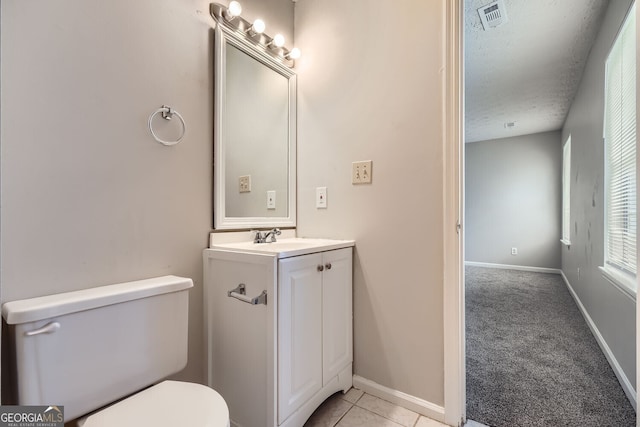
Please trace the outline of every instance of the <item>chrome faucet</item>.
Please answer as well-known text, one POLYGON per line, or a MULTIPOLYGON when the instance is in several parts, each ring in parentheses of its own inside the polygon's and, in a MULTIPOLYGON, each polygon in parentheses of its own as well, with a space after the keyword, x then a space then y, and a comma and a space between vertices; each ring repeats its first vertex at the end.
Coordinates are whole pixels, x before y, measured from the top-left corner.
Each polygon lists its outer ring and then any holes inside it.
POLYGON ((277 228, 276 228, 264 233, 263 235, 261 231, 255 231, 256 235, 255 233, 254 243, 272 243, 276 242, 276 237, 277 235, 281 235, 281 231, 277 228), (270 240, 268 242, 267 240, 270 236, 270 240))

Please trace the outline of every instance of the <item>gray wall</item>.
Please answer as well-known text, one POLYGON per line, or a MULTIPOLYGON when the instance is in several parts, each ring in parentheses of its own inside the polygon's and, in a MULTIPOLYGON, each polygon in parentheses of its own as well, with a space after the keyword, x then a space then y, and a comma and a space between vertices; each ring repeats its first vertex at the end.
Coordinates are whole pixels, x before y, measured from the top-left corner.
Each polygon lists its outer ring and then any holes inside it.
MULTIPOLYGON (((0 245, 2 301, 68 291, 170 273, 193 277, 196 283, 191 299, 189 367, 182 378, 202 381, 202 256, 211 222, 211 24, 207 1, 197 0, 60 0, 56 1, 2 0, 1 5, 1 196, 0 245), (145 123, 150 113, 164 103, 174 106, 186 119, 189 132, 181 144, 167 149, 152 140, 145 123)), ((443 90, 445 0, 425 2, 401 0, 391 15, 385 1, 299 1, 296 24, 297 42, 305 59, 299 64, 299 230, 301 235, 356 239, 354 325, 356 373, 381 384, 442 406, 444 400, 442 211, 443 103, 439 95, 443 90), (351 161, 370 159, 374 160, 372 185, 351 186, 351 161), (328 186, 328 209, 316 211, 314 202, 316 186, 328 186), (420 183, 419 188, 407 188, 406 182, 420 183)), ((243 16, 250 20, 262 15, 270 35, 280 31, 291 41, 293 30, 293 4, 288 0, 245 0, 243 16)))
MULTIPOLYGON (((181 378, 203 382, 202 309, 202 249, 206 247, 212 222, 212 25, 207 0, 60 0, 56 1, 2 0, 0 29, 1 73, 0 189, 1 279, 2 302, 169 274, 193 277, 196 287, 191 291, 189 364, 181 378), (164 103, 173 106, 185 117, 188 132, 181 144, 166 148, 153 140, 146 125, 148 116, 164 103)), ((289 0, 243 0, 244 16, 251 20, 260 15, 267 22, 269 35, 281 30, 290 42, 293 35, 293 6, 289 0)))
POLYGON ((446 0, 430 1, 403 0, 390 3, 377 0, 304 0, 296 4, 296 42, 304 54, 297 67, 299 88, 298 191, 298 232, 304 237, 354 238, 356 242, 354 269, 354 367, 356 375, 438 405, 444 403, 443 316, 443 107, 444 17, 446 0), (372 185, 351 185, 351 162, 359 160, 373 160, 372 185), (328 209, 315 209, 315 187, 327 186, 328 209))
POLYGON ((560 268, 562 145, 559 132, 544 133, 465 144, 465 220, 466 224, 465 245, 465 261, 549 268, 560 268), (511 247, 517 247, 518 255, 511 255, 511 247))
POLYGON ((631 383, 635 385, 636 371, 636 353, 635 302, 603 278, 597 267, 603 265, 604 255, 604 148, 603 144, 604 86, 604 64, 609 50, 631 2, 627 0, 610 1, 603 24, 592 50, 578 91, 569 113, 562 132, 564 141, 570 134, 572 139, 571 190, 571 246, 562 248, 562 269, 567 278, 631 383))

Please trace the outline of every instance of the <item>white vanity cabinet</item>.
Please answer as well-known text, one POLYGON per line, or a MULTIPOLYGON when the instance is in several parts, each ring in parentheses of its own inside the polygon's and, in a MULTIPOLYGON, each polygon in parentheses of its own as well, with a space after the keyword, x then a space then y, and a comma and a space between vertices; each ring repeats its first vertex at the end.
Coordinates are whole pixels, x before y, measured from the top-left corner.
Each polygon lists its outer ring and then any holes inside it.
POLYGON ((298 408, 326 385, 352 362, 352 252, 351 248, 330 251, 283 259, 278 262, 278 291, 279 299, 278 322, 278 422, 282 423, 298 408))
POLYGON ((337 391, 347 391, 352 385, 352 241, 309 239, 285 239, 274 244, 237 244, 217 245, 205 251, 205 306, 208 377, 209 384, 225 398, 229 407, 232 425, 247 427, 301 427, 317 407, 329 396, 337 391), (264 290, 267 297, 258 301, 264 290))

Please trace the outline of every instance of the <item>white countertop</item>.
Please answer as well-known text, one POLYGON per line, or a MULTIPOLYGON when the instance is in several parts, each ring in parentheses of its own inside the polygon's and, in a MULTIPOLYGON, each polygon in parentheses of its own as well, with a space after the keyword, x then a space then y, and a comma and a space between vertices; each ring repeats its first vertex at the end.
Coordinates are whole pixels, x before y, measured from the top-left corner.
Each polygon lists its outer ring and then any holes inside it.
POLYGON ((317 239, 315 238, 285 238, 273 243, 254 243, 251 241, 211 244, 210 249, 245 253, 274 255, 278 258, 285 258, 330 250, 353 247, 356 241, 350 240, 317 239))

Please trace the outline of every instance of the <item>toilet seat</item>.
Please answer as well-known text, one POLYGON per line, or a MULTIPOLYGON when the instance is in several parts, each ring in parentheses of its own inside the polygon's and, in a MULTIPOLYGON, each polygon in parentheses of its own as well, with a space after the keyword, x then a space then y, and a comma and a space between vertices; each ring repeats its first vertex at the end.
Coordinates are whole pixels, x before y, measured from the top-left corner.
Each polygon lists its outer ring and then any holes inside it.
POLYGON ((89 416, 82 427, 141 427, 145 426, 164 427, 186 426, 195 427, 229 427, 229 415, 228 408, 223 398, 215 390, 200 384, 167 380, 147 389, 89 416))

